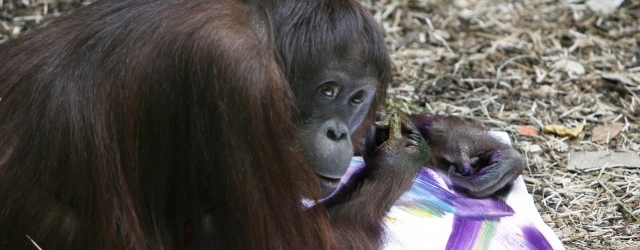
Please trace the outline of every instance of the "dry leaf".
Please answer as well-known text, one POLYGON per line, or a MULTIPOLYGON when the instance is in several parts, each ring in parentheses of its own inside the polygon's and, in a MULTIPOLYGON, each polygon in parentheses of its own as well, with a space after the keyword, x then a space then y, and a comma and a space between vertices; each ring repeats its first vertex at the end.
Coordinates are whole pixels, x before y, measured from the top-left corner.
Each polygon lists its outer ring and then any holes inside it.
POLYGON ((543 132, 546 133, 556 134, 556 135, 564 137, 575 138, 582 132, 584 128, 584 124, 580 124, 573 128, 568 128, 563 125, 547 125, 543 127, 543 132))
POLYGON ((615 124, 601 125, 600 125, 594 128, 592 132, 592 141, 602 144, 607 142, 612 138, 616 136, 620 133, 624 126, 624 124, 618 123, 613 123, 615 124))
POLYGON ((532 126, 521 126, 520 129, 520 133, 521 135, 530 136, 537 136, 538 134, 538 129, 532 126))
POLYGON ((599 13, 603 15, 607 15, 610 14, 616 10, 624 1, 625 0, 611 0, 607 1, 599 0, 588 0, 587 2, 586 0, 586 5, 593 11, 599 13))
POLYGON ((580 63, 579 62, 567 59, 564 59, 557 62, 552 66, 553 68, 558 70, 562 70, 566 72, 570 75, 581 75, 585 74, 585 70, 584 66, 580 63))
POLYGON ((568 169, 576 169, 588 171, 593 171, 605 166, 610 167, 618 167, 622 166, 629 167, 640 168, 640 157, 637 153, 628 151, 619 151, 615 152, 611 151, 582 151, 573 153, 568 163, 568 169))

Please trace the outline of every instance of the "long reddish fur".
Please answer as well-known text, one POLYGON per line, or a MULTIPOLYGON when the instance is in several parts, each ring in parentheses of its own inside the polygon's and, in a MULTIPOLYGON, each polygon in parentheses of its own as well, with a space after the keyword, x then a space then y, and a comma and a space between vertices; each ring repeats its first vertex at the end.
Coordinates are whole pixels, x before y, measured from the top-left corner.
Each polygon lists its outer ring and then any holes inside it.
MULTIPOLYGON (((293 117, 295 109, 290 83, 299 72, 313 70, 311 65, 296 66, 301 59, 282 51, 286 37, 300 38, 301 31, 281 29, 288 19, 283 13, 339 12, 345 20, 360 20, 360 25, 345 23, 343 28, 375 29, 371 17, 354 1, 222 1, 117 0, 99 1, 26 36, 4 44, 0 49, 0 218, 0 249, 34 249, 31 239, 44 249, 173 249, 198 248, 202 242, 214 242, 209 247, 217 249, 327 249, 377 246, 379 238, 351 233, 352 226, 331 220, 326 209, 320 206, 306 208, 299 203, 302 198, 318 198, 318 190, 313 170, 293 141, 296 128, 293 117), (202 207, 209 199, 212 203, 211 216, 203 216, 202 207), (201 228, 208 222, 213 235, 203 235, 201 228)), ((384 97, 389 70, 383 43, 376 29, 366 41, 374 41, 381 67, 379 101, 384 97)), ((329 39, 339 40, 347 34, 333 33, 329 39)), ((369 224, 378 224, 379 211, 369 224)))

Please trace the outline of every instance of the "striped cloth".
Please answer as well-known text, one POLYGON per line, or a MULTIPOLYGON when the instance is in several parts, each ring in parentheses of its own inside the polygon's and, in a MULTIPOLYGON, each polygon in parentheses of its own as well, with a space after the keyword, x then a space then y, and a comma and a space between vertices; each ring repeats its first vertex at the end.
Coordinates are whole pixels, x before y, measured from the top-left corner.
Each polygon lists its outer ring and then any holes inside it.
MULTIPOLYGON (((384 249, 392 250, 437 249, 463 250, 468 249, 512 249, 516 250, 531 249, 564 249, 561 242, 551 229, 542 220, 534 205, 532 197, 528 192, 522 177, 517 178, 508 192, 500 197, 493 197, 482 199, 474 199, 452 190, 446 175, 430 168, 422 168, 416 178, 411 189, 401 196, 389 213, 386 218, 387 234, 388 238, 384 249)), ((354 157, 346 176, 365 165, 361 157, 354 157)), ((509 143, 508 135, 503 132, 490 132, 496 136, 509 143)))

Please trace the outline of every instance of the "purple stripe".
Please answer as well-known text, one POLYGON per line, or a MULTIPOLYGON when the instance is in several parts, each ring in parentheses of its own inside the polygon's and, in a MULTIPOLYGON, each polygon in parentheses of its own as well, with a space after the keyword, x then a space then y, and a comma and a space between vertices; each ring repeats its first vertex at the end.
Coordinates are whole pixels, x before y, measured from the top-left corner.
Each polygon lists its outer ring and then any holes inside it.
POLYGON ((430 211, 434 212, 436 216, 442 216, 445 211, 469 219, 496 219, 514 214, 513 209, 501 199, 496 197, 490 197, 483 199, 476 199, 467 197, 463 194, 453 193, 440 186, 434 176, 427 170, 421 169, 410 190, 402 196, 396 204, 405 207, 418 207, 422 209, 430 208, 430 211))
POLYGON ((473 249, 474 245, 482 227, 483 221, 479 220, 471 220, 467 219, 457 216, 454 217, 454 218, 452 231, 448 240, 446 248, 448 250, 460 250, 473 249))
POLYGON ((531 226, 527 226, 522 229, 523 234, 528 244, 530 249, 545 250, 551 250, 553 249, 549 242, 547 240, 537 228, 531 226))

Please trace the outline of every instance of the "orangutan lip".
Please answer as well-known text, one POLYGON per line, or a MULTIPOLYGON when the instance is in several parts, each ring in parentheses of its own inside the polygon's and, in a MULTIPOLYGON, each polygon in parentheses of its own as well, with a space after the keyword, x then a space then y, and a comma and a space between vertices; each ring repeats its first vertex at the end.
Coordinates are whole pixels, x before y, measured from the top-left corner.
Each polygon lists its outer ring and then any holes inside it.
POLYGON ((335 178, 324 176, 325 175, 316 174, 318 177, 321 183, 325 184, 326 185, 333 186, 337 186, 339 183, 340 185, 341 178, 335 178))

